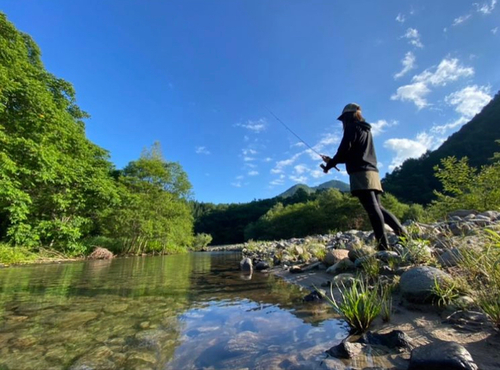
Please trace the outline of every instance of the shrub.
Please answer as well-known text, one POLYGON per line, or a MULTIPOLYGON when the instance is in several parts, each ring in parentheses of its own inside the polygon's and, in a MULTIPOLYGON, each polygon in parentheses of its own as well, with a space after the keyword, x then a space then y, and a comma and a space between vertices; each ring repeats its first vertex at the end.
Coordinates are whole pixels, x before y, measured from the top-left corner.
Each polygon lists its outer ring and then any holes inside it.
POLYGON ((10 265, 8 264, 26 263, 34 261, 36 259, 36 255, 30 250, 28 248, 16 246, 11 246, 7 244, 0 243, 0 263, 10 265))
POLYGON ((204 250, 211 242, 213 239, 211 235, 209 234, 203 233, 199 233, 195 235, 193 242, 192 249, 196 251, 204 250))

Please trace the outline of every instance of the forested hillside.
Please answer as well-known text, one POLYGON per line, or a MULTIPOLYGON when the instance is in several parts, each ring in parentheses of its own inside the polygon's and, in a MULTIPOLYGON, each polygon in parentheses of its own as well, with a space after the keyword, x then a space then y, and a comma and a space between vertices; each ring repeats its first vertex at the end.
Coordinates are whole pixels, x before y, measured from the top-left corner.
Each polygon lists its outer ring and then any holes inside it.
POLYGON ((483 108, 483 110, 457 132, 453 134, 435 151, 428 152, 418 159, 409 159, 391 173, 386 175, 383 181, 384 189, 403 201, 426 204, 435 198, 433 190, 441 190, 441 185, 439 181, 434 175, 434 166, 438 165, 443 158, 453 156, 457 158, 468 157, 470 166, 479 167, 486 164, 490 164, 494 153, 499 151, 500 147, 495 141, 500 139, 500 93, 497 93, 493 100, 483 108))
POLYGON ((138 160, 130 162, 123 170, 117 171, 109 160, 108 152, 86 139, 84 119, 90 116, 77 106, 75 89, 70 83, 53 75, 45 69, 40 58, 41 52, 30 36, 19 31, 0 12, 0 242, 8 243, 8 247, 21 246, 35 252, 42 247, 68 255, 83 255, 94 245, 105 245, 119 252, 141 253, 154 251, 166 252, 184 248, 191 243, 193 221, 187 201, 191 186, 186 175, 179 164, 166 161, 162 156, 159 144, 145 150, 138 160))
POLYGON ((333 180, 326 182, 314 187, 310 187, 304 184, 299 184, 295 185, 288 189, 284 192, 277 196, 284 198, 292 196, 300 189, 304 190, 306 193, 310 194, 315 192, 318 190, 331 189, 329 188, 337 189, 343 192, 349 191, 350 189, 349 184, 336 180, 333 180))

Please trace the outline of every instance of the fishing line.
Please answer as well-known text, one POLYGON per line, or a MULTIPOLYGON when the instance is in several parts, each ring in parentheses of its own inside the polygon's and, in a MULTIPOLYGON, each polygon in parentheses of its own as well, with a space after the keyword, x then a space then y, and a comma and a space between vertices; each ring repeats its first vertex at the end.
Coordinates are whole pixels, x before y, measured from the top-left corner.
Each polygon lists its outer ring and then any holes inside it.
MULTIPOLYGON (((291 129, 278 117, 268 108, 266 106, 266 108, 273 117, 279 122, 291 133, 299 140, 304 144, 312 151, 322 158, 324 160, 324 156, 314 149, 302 139, 291 129)), ((321 163, 320 167, 326 172, 328 171, 326 170, 325 169, 325 165, 321 163)), ((336 166, 332 167, 334 168, 338 171, 340 171, 336 166)))
POLYGON ((266 108, 273 117, 279 122, 290 132, 298 139, 304 144, 311 150, 319 156, 323 158, 323 155, 322 155, 314 149, 302 139, 292 130, 279 118, 268 108, 266 108))

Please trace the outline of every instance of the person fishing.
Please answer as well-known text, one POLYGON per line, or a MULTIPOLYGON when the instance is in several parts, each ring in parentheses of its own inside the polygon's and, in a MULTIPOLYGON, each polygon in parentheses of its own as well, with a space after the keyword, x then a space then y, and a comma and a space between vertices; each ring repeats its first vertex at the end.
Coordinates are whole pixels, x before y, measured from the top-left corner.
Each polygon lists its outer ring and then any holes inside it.
POLYGON ((389 225, 394 231, 396 235, 401 236, 405 235, 405 231, 398 219, 381 205, 380 196, 383 191, 377 166, 377 160, 371 132, 371 125, 365 121, 362 115, 360 106, 354 102, 345 106, 341 114, 337 119, 343 123, 343 137, 334 158, 324 155, 320 155, 326 165, 322 164, 323 172, 327 173, 332 168, 337 168, 337 164, 344 163, 349 176, 351 193, 359 199, 369 218, 377 243, 377 250, 388 250, 389 246, 384 224, 389 225))

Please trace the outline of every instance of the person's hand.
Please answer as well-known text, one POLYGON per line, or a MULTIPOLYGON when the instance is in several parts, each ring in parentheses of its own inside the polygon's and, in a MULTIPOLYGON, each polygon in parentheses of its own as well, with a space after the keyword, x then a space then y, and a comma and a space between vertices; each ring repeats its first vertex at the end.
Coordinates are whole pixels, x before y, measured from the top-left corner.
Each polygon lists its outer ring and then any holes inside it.
POLYGON ((321 155, 321 157, 325 163, 328 163, 331 159, 330 157, 325 155, 321 155))

